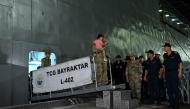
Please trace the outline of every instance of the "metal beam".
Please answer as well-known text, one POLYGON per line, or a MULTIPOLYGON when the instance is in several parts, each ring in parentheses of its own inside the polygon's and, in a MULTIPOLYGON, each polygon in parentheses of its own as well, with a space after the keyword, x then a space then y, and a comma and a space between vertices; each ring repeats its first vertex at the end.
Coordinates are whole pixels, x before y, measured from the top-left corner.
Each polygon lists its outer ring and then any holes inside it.
POLYGON ((87 89, 83 90, 85 89, 80 90, 76 90, 65 92, 59 93, 55 93, 47 95, 32 97, 31 96, 31 101, 43 100, 48 99, 61 97, 70 96, 84 94, 98 92, 108 90, 121 89, 125 89, 125 84, 119 84, 121 85, 117 85, 115 86, 109 85, 97 87, 87 89))

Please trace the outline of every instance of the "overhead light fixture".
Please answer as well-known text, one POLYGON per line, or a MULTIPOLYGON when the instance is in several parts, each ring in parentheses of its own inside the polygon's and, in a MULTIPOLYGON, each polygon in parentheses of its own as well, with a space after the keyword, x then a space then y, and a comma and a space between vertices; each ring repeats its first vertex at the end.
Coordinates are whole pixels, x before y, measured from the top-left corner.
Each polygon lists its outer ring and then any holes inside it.
POLYGON ((178 26, 180 24, 185 24, 183 22, 179 21, 177 22, 178 26))
POLYGON ((169 14, 164 15, 167 17, 169 17, 169 14))
POLYGON ((172 21, 176 21, 176 19, 174 18, 171 19, 172 21))
POLYGON ((163 12, 162 11, 160 8, 159 12, 163 12))
POLYGON ((179 21, 179 19, 177 18, 173 18, 170 20, 175 21, 179 21))

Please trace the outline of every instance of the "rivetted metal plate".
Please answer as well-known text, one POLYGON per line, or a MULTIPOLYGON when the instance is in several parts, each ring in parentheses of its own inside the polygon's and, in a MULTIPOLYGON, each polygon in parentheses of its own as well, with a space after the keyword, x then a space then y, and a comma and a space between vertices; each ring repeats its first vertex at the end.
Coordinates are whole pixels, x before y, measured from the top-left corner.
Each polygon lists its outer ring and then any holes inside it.
POLYGON ((113 109, 134 109, 138 107, 139 105, 139 103, 137 99, 132 99, 130 100, 120 100, 114 101, 113 107, 115 108, 113 109))
POLYGON ((109 108, 113 108, 113 91, 103 91, 103 97, 104 107, 109 108))
POLYGON ((131 91, 129 90, 123 90, 119 91, 113 91, 113 101, 122 100, 130 100, 131 98, 131 91))
POLYGON ((105 107, 104 104, 104 100, 101 98, 96 98, 96 107, 105 107))

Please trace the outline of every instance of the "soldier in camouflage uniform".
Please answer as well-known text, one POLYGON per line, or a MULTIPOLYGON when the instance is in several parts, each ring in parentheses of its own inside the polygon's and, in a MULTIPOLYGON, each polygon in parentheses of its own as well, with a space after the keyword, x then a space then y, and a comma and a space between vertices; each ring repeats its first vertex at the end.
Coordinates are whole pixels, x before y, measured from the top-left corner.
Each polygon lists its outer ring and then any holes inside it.
MULTIPOLYGON (((97 70, 96 75, 97 80, 100 80, 98 79, 102 76, 101 84, 104 85, 106 80, 107 80, 107 62, 103 61, 103 56, 101 51, 95 48, 95 47, 94 45, 92 49, 95 54, 95 55, 94 59, 97 66, 97 70)), ((104 35, 106 34, 102 35, 104 37, 103 40, 104 43, 108 41, 107 40, 108 35, 104 35)), ((105 51, 106 52, 107 51, 108 43, 106 43, 103 47, 103 48, 105 51)))
POLYGON ((133 99, 134 98, 136 98, 140 100, 141 98, 141 84, 143 69, 142 71, 142 66, 139 62, 135 60, 135 55, 133 54, 131 54, 130 57, 131 60, 128 64, 126 68, 126 72, 125 73, 127 82, 129 82, 130 87, 133 99))
POLYGON ((51 66, 51 61, 50 56, 51 52, 50 51, 46 51, 45 53, 46 57, 44 57, 41 61, 42 67, 46 67, 51 66))

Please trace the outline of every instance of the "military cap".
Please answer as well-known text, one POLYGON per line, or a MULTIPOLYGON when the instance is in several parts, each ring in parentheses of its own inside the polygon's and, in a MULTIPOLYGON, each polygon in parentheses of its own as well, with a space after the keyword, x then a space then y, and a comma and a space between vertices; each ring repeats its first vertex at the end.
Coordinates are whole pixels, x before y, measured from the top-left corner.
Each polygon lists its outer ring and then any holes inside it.
POLYGON ((135 54, 130 54, 130 57, 135 56, 135 54))
POLYGON ((126 59, 124 60, 130 60, 130 56, 126 56, 126 59))
POLYGON ((170 43, 165 43, 166 44, 162 46, 164 47, 171 47, 170 43))
POLYGON ((45 54, 51 54, 51 52, 50 51, 46 51, 45 54))
POLYGON ((106 34, 104 34, 104 38, 108 38, 108 35, 106 34))
POLYGON ((153 50, 149 50, 145 53, 149 53, 154 54, 153 50))
POLYGON ((118 55, 114 58, 122 58, 120 57, 122 56, 118 55))
POLYGON ((139 57, 140 58, 144 58, 141 54, 139 57))

